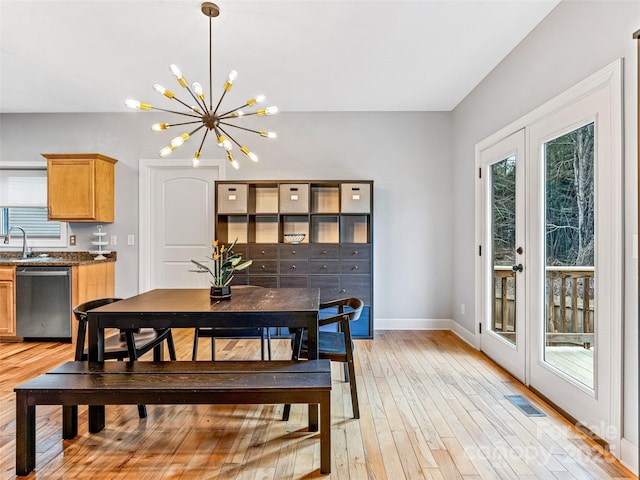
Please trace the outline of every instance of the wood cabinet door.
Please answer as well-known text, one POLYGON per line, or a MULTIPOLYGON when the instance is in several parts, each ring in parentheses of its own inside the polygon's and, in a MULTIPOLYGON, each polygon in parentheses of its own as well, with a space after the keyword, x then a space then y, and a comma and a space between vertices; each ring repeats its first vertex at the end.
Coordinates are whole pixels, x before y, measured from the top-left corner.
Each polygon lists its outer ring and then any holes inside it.
POLYGON ((15 301, 14 280, 0 280, 0 335, 15 335, 15 317, 14 313, 15 309, 15 301))
POLYGON ((95 205, 95 174, 94 169, 96 164, 91 160, 64 160, 49 160, 48 165, 48 211, 49 219, 56 220, 90 220, 96 217, 95 205))

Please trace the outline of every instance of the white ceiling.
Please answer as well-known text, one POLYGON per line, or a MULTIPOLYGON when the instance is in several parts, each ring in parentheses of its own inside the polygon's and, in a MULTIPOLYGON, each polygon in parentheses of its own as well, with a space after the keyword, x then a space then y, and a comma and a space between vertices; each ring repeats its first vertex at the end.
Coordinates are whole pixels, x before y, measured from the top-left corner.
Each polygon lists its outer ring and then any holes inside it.
MULTIPOLYGON (((229 69, 236 69, 240 75, 224 102, 233 108, 259 93, 267 94, 267 102, 278 105, 281 111, 450 111, 558 4, 560 0, 424 0, 418 1, 330 0, 218 0, 221 15, 213 20, 213 57, 214 96, 217 100, 229 69)), ((208 93, 209 18, 201 13, 199 0, 0 0, 0 112, 122 112, 124 98, 135 98, 167 109, 173 106, 153 91, 152 84, 159 83, 185 99, 189 98, 167 68, 171 62, 178 65, 189 82, 200 81, 208 93)))

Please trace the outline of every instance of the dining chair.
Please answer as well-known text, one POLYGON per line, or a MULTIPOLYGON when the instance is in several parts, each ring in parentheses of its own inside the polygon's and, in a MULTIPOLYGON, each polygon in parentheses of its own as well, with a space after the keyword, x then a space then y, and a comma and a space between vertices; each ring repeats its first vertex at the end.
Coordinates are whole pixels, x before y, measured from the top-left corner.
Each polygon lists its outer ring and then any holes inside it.
MULTIPOLYGON (((133 361, 166 341, 169 352, 170 359, 176 361, 176 354, 171 329, 156 330, 149 328, 134 330, 121 330, 119 334, 109 336, 105 338, 104 355, 105 360, 114 360, 122 361, 127 358, 133 361)), ((78 328, 76 340, 75 361, 86 361, 88 357, 88 350, 85 346, 87 323, 87 312, 96 308, 119 301, 121 298, 105 298, 89 301, 81 304, 72 309, 78 324, 78 328)), ((147 418, 146 405, 138 405, 139 418, 147 418)))
MULTIPOLYGON (((259 337, 261 342, 261 360, 265 360, 265 339, 267 346, 268 359, 272 360, 271 339, 271 334, 270 329, 258 327, 254 328, 239 328, 227 327, 223 328, 214 327, 210 328, 195 328, 194 335, 194 340, 192 352, 192 361, 197 360, 199 338, 211 338, 211 355, 212 361, 216 361, 215 348, 215 338, 255 338, 259 337)), ((259 286, 247 285, 233 285, 232 291, 247 289, 263 288, 259 286)))
MULTIPOLYGON (((354 345, 352 340, 350 322, 359 320, 363 307, 363 301, 354 297, 350 297, 331 301, 320 305, 321 315, 319 322, 320 327, 337 324, 337 332, 320 330, 318 334, 318 358, 344 363, 345 382, 349 382, 352 402, 353 418, 357 419, 360 417, 359 410, 354 363, 353 357, 354 345), (322 316, 324 310, 327 315, 329 316, 322 316)), ((308 336, 306 330, 297 329, 291 332, 292 359, 308 358, 308 336)), ((283 420, 288 420, 290 411, 290 405, 284 405, 283 420)))

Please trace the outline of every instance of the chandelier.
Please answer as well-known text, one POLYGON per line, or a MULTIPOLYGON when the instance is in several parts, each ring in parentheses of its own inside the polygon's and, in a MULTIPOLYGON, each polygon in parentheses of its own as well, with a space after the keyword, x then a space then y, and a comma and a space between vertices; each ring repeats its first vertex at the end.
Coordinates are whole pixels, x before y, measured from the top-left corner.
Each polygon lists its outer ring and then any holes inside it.
POLYGON ((221 105, 226 93, 230 91, 237 77, 237 73, 234 69, 229 73, 221 95, 214 109, 212 93, 212 18, 218 16, 220 11, 217 5, 211 2, 205 2, 201 4, 201 12, 209 18, 209 105, 207 105, 203 88, 200 83, 194 82, 190 86, 176 65, 170 65, 170 69, 181 87, 187 90, 196 105, 190 105, 180 99, 172 92, 157 84, 153 85, 154 90, 165 97, 186 107, 186 111, 177 111, 154 107, 151 104, 129 99, 124 102, 127 107, 138 110, 156 110, 180 115, 192 119, 177 123, 161 123, 152 125, 152 131, 163 131, 173 127, 191 125, 195 128, 172 139, 169 144, 160 150, 159 155, 165 158, 200 130, 205 129, 200 144, 193 157, 193 167, 198 165, 204 143, 210 130, 215 135, 217 145, 225 150, 227 158, 235 170, 239 168, 237 160, 233 156, 232 151, 234 143, 245 156, 254 162, 258 161, 258 156, 228 133, 229 127, 257 134, 267 138, 276 138, 276 133, 267 131, 251 129, 231 122, 248 115, 269 116, 278 112, 277 107, 256 108, 264 101, 264 96, 260 95, 250 99, 240 106, 226 111, 220 109, 221 105), (247 111, 247 109, 257 108, 253 111, 247 111))

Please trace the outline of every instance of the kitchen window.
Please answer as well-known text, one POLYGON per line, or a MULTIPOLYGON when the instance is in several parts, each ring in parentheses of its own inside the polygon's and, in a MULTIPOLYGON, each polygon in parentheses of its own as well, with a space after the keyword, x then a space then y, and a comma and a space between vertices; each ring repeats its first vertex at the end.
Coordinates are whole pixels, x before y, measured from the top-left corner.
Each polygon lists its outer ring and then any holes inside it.
MULTIPOLYGON (((56 247, 67 246, 67 226, 66 222, 51 221, 47 220, 47 173, 45 168, 32 169, 15 167, 17 168, 0 168, 0 236, 5 237, 12 226, 21 226, 27 233, 29 247, 56 247)), ((13 231, 9 249, 22 248, 22 233, 18 230, 13 231)))

